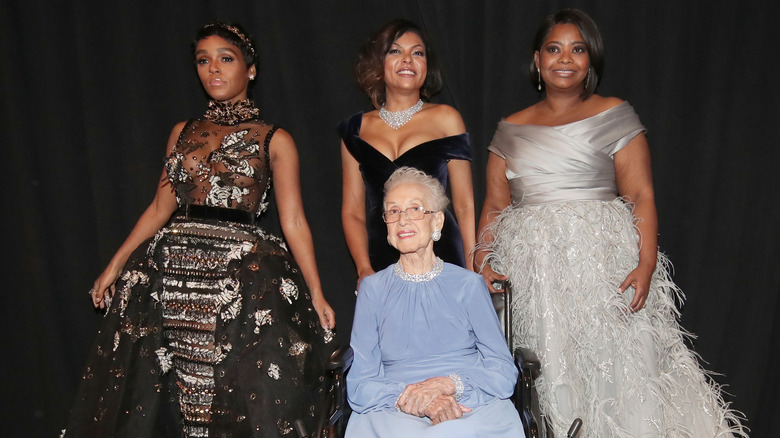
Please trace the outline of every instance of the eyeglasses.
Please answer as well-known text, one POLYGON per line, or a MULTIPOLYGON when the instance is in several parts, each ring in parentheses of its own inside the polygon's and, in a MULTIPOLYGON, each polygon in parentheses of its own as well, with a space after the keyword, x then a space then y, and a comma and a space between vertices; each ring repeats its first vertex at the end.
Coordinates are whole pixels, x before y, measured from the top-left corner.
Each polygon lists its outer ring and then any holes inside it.
POLYGON ((424 210, 424 207, 420 206, 413 206, 415 207, 410 207, 404 210, 401 210, 396 208, 384 211, 382 216, 385 223, 394 223, 400 220, 401 216, 403 212, 408 220, 419 220, 423 219, 425 214, 431 214, 436 212, 433 211, 424 210))

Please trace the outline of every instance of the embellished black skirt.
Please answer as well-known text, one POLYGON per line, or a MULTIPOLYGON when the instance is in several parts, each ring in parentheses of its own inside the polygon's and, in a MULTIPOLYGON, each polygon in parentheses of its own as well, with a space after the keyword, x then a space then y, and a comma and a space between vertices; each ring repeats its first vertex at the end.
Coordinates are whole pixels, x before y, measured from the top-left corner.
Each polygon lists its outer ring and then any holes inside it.
POLYGON ((89 357, 65 433, 65 437, 259 437, 294 436, 293 423, 300 419, 313 432, 315 417, 321 413, 326 385, 324 364, 334 335, 322 329, 303 278, 282 240, 253 225, 223 220, 175 217, 169 225, 134 251, 117 283, 115 293, 89 357))

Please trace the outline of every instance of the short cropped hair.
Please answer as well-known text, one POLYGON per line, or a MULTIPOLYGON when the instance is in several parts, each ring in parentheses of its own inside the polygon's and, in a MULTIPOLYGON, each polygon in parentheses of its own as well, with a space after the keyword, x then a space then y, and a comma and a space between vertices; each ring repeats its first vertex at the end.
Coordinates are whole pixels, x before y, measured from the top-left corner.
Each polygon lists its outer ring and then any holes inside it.
POLYGON ((418 169, 406 166, 403 166, 394 171, 385 183, 384 188, 385 198, 392 189, 402 184, 410 183, 422 186, 426 191, 431 204, 427 207, 437 212, 442 211, 446 208, 449 202, 444 189, 437 179, 418 169))

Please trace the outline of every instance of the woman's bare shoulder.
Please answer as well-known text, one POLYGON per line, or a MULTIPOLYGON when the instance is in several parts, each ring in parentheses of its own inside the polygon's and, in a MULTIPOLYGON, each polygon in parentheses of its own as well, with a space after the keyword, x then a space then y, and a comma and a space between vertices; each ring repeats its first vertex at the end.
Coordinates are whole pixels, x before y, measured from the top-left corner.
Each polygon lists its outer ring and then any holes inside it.
POLYGON ((537 118, 538 112, 538 103, 531 106, 527 107, 508 116, 503 119, 509 123, 521 125, 524 124, 533 124, 533 121, 537 118))
POLYGON ((445 130, 448 135, 455 135, 465 132, 465 126, 462 118, 459 112, 451 106, 444 104, 427 104, 425 110, 429 112, 429 116, 433 122, 445 130))

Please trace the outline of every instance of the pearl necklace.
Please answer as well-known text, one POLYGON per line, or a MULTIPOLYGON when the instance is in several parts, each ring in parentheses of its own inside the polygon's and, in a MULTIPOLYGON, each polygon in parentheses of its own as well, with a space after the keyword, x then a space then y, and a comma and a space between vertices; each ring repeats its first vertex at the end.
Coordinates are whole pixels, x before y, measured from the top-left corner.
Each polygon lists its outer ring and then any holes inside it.
POLYGON ((413 116, 423 108, 423 102, 420 98, 417 103, 411 107, 400 111, 390 111, 386 109, 384 103, 379 110, 379 117, 390 127, 395 130, 396 130, 410 121, 413 116))
POLYGON ((411 274, 404 271, 399 262, 396 263, 393 268, 394 274, 404 280, 414 282, 422 282, 431 280, 437 276, 442 272, 444 265, 443 260, 437 257, 436 262, 432 270, 422 274, 411 274))

